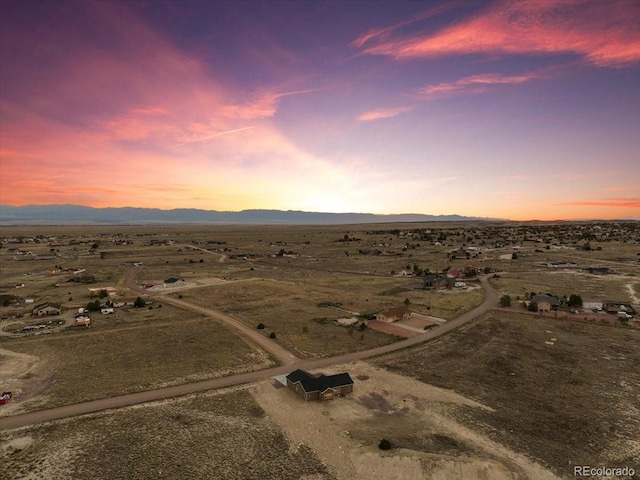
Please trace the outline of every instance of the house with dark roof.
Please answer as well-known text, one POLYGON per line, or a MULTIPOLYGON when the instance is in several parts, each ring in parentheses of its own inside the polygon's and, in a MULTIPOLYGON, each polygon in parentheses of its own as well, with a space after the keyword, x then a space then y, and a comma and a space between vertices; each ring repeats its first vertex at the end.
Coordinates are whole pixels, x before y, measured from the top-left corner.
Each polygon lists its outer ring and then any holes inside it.
POLYGON ((40 316, 59 315, 61 312, 61 303, 55 303, 47 302, 38 305, 33 308, 32 313, 33 316, 40 316))
POLYGON ((443 275, 428 274, 423 277, 424 285, 425 289, 432 288, 450 288, 453 284, 452 282, 450 285, 449 279, 443 275))
POLYGON ((544 294, 545 295, 537 295, 533 296, 531 300, 537 304, 538 310, 542 312, 544 311, 557 310, 559 303, 558 298, 553 296, 544 294))
POLYGON ((164 280, 163 283, 163 287, 175 287, 181 285, 185 283, 182 279, 175 277, 171 277, 169 278, 164 280))
POLYGON ((301 398, 306 401, 313 400, 330 400, 353 392, 353 381, 348 373, 341 373, 327 376, 322 374, 314 375, 302 370, 298 369, 286 376, 287 383, 287 387, 294 392, 301 398))

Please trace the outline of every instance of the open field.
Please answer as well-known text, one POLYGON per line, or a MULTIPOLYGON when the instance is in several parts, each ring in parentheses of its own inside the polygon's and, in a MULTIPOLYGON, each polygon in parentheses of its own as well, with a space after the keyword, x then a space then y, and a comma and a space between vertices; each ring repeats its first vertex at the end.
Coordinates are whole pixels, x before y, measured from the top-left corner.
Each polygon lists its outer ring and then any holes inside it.
MULTIPOLYGON (((92 300, 88 288, 115 287, 114 302, 133 301, 139 294, 125 286, 125 273, 135 268, 137 284, 155 284, 144 297, 153 301, 142 308, 118 307, 112 315, 92 314, 92 328, 19 338, 0 337, 0 382, 18 395, 1 410, 3 415, 268 367, 274 360, 213 320, 184 309, 192 304, 227 313, 252 328, 265 323, 264 335, 277 334, 274 340, 302 358, 322 357, 375 347, 397 340, 390 334, 337 325, 335 320, 406 304, 417 313, 451 320, 482 302, 485 293, 465 269, 500 272, 492 285, 516 298, 532 291, 640 303, 640 230, 637 223, 567 224, 491 224, 479 223, 334 226, 181 226, 0 227, 2 273, 0 327, 30 324, 32 306, 44 302, 61 302, 65 319, 92 300), (454 275, 469 287, 425 290, 420 272, 454 275), (176 289, 161 286, 170 276, 184 280, 176 289), (613 274, 591 275, 591 267, 611 267, 613 274), (571 271, 550 267, 551 262, 572 262, 571 271), (187 303, 170 305, 168 295, 187 303), (516 252, 512 261, 499 258, 516 252)), ((494 311, 487 319, 433 343, 380 359, 376 363, 402 376, 359 363, 348 367, 358 377, 355 396, 328 404, 302 404, 266 382, 251 389, 256 404, 244 393, 231 393, 230 410, 209 414, 191 397, 7 433, 15 449, 1 452, 16 473, 31 479, 51 471, 63 477, 95 477, 125 456, 130 442, 114 423, 126 423, 135 441, 132 458, 139 458, 138 478, 163 478, 156 465, 170 478, 177 470, 196 479, 219 467, 223 478, 305 478, 309 480, 370 478, 383 472, 386 478, 458 478, 535 479, 569 477, 571 464, 638 465, 640 428, 636 399, 640 396, 638 330, 614 325, 598 325, 494 311), (260 477, 253 477, 238 464, 262 446, 285 461, 277 464, 260 456, 250 457, 260 477), (185 459, 194 445, 209 446, 223 455, 209 460, 197 454, 192 465, 185 459), (398 448, 381 454, 375 443, 388 435, 398 448), (60 449, 45 453, 45 442, 61 438, 60 449), (252 452, 236 447, 245 438, 252 452), (446 394, 422 381, 452 390, 446 394), (231 438, 229 445, 217 446, 225 435, 231 438), (166 452, 177 442, 184 450, 166 452), (240 420, 232 410, 237 401, 240 420), (299 473, 301 462, 310 468, 299 473)))
POLYGON ((44 478, 51 479, 74 478, 102 478, 132 480, 192 478, 197 479, 208 478, 224 480, 266 479, 279 480, 291 479, 330 480, 334 478, 308 447, 290 444, 280 428, 267 417, 245 389, 231 390, 181 398, 140 407, 133 407, 0 433, 0 478, 44 478))
POLYGON ((184 316, 179 320, 105 329, 83 329, 50 335, 19 338, 0 338, 0 347, 8 352, 28 355, 33 361, 23 367, 25 371, 4 372, 5 362, 0 365, 0 376, 3 380, 2 389, 14 390, 16 401, 2 408, 5 415, 12 407, 27 410, 45 408, 126 393, 221 376, 233 373, 265 368, 274 364, 263 352, 251 347, 236 335, 212 320, 184 316))
POLYGON ((453 390, 494 410, 458 409, 456 416, 466 426, 485 433, 488 437, 549 467, 563 478, 573 478, 573 465, 631 466, 640 472, 640 413, 637 400, 640 396, 640 371, 637 367, 640 361, 640 332, 629 328, 593 325, 493 311, 484 320, 432 343, 377 359, 374 364, 433 385, 453 390))
POLYGON ((555 296, 578 294, 585 300, 606 300, 636 303, 628 287, 631 286, 635 290, 640 287, 640 274, 634 275, 594 275, 580 272, 560 271, 542 272, 511 272, 503 275, 499 278, 491 278, 491 284, 498 290, 510 295, 514 298, 519 297, 524 300, 526 293, 550 293, 555 296))
POLYGON ((363 278, 340 274, 324 273, 306 277, 298 282, 293 276, 288 280, 256 279, 187 290, 171 295, 176 296, 182 295, 183 300, 221 310, 240 319, 253 328, 262 322, 266 327, 265 333, 275 332, 280 342, 301 356, 327 356, 371 348, 391 342, 395 338, 371 330, 357 331, 336 324, 335 320, 356 315, 369 314, 400 305, 408 298, 412 311, 428 313, 427 304, 432 303, 431 313, 445 318, 453 318, 481 303, 484 297, 483 290, 479 288, 465 292, 459 291, 447 293, 431 292, 415 288, 415 280, 410 279, 377 277, 363 278))

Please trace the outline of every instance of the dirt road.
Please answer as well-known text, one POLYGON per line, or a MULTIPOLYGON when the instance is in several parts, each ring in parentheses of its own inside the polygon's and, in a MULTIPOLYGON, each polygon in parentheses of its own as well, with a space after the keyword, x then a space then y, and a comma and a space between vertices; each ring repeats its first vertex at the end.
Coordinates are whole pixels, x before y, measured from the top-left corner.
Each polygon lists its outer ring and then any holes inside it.
POLYGON ((165 295, 155 294, 138 286, 135 282, 135 276, 138 270, 134 267, 129 267, 126 272, 125 277, 125 286, 130 289, 144 294, 161 298, 163 302, 173 305, 179 308, 201 314, 214 319, 224 324, 247 339, 248 339, 272 355, 282 364, 289 364, 297 360, 296 356, 277 343, 261 334, 260 332, 247 326, 240 321, 228 315, 213 309, 192 304, 188 302, 165 295))
MULTIPOLYGON (((475 319, 489 310, 495 308, 498 302, 498 293, 491 287, 485 275, 481 280, 485 293, 485 299, 481 305, 457 318, 432 329, 421 335, 388 345, 372 349, 328 358, 304 360, 297 358, 278 345, 230 317, 219 312, 190 304, 176 299, 162 298, 168 303, 212 316, 221 320, 239 332, 250 334, 250 338, 271 353, 275 352, 274 345, 285 351, 286 356, 280 350, 279 359, 281 354, 289 361, 283 365, 264 370, 208 380, 91 401, 56 408, 37 411, 24 414, 0 418, 0 430, 16 428, 38 423, 110 409, 133 405, 212 389, 260 381, 276 375, 288 373, 297 368, 312 370, 369 358, 399 350, 435 339, 475 319)), ((128 283, 129 288, 138 291, 145 292, 135 285, 128 283)), ((127 279, 132 282, 134 277, 133 273, 127 272, 127 279)))
POLYGON ((222 263, 227 259, 227 255, 215 252, 214 252, 210 250, 195 246, 186 244, 181 244, 183 245, 178 245, 179 247, 188 248, 201 251, 210 254, 215 255, 219 257, 218 262, 222 263))

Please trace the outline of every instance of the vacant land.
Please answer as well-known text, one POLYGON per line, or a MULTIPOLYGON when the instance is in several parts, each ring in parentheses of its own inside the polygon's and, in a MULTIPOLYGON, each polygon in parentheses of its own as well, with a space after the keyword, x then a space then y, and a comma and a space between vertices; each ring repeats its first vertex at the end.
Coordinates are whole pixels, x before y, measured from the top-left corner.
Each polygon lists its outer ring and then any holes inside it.
POLYGON ((493 286, 498 290, 510 295, 514 298, 520 297, 524 299, 526 293, 550 293, 555 296, 560 297, 578 293, 584 300, 601 300, 628 302, 633 301, 630 291, 627 285, 640 286, 640 275, 595 275, 581 272, 559 271, 536 272, 517 272, 504 274, 499 278, 491 279, 493 286))
POLYGON ((197 479, 207 478, 224 480, 265 479, 280 480, 289 479, 330 480, 334 478, 307 445, 291 445, 280 428, 267 418, 246 390, 240 389, 193 396, 137 407, 133 407, 6 432, 0 434, 0 478, 102 478, 132 480, 192 478, 197 479))
POLYGON ((0 339, 0 346, 8 351, 28 355, 37 361, 25 366, 28 371, 13 372, 13 378, 5 376, 0 366, 0 376, 8 382, 3 388, 15 391, 17 399, 8 406, 20 405, 27 410, 50 407, 215 377, 267 367, 274 364, 263 352, 251 347, 237 336, 210 319, 184 317, 178 322, 163 322, 103 330, 84 329, 37 337, 0 339), (24 401, 40 393, 38 397, 29 403, 24 401))
POLYGON ((413 377, 427 383, 453 390, 492 408, 496 411, 459 409, 456 416, 466 425, 484 432, 491 438, 550 467, 564 478, 573 478, 572 465, 596 465, 629 466, 640 471, 640 413, 637 400, 640 396, 640 371, 637 367, 640 361, 640 332, 628 328, 593 325, 497 312, 487 314, 484 320, 433 343, 381 358, 374 363, 392 371, 413 377))

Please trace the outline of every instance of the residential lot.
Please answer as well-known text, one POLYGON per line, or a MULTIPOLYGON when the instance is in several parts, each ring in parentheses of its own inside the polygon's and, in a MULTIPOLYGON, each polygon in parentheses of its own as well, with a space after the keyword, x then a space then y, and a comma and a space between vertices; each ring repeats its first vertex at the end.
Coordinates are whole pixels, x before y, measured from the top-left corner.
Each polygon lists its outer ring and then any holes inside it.
POLYGON ((637 400, 640 395, 640 348, 640 331, 627 327, 613 327, 499 312, 492 312, 475 324, 432 343, 375 360, 376 365, 438 387, 447 388, 485 405, 495 411, 459 408, 454 416, 463 424, 549 467, 563 478, 573 478, 572 465, 597 465, 630 466, 640 472, 640 411, 637 400))
POLYGON ((2 414, 13 413, 68 404, 220 376, 238 372, 265 368, 275 363, 262 351, 250 346, 237 336, 212 320, 194 317, 183 317, 172 321, 157 321, 122 327, 81 329, 43 336, 30 336, 22 338, 0 338, 0 348, 6 358, 12 358, 17 354, 30 360, 22 363, 20 367, 10 367, 9 363, 1 362, 2 389, 15 391, 15 401, 3 407, 2 414))
POLYGON ((269 479, 276 480, 298 478, 329 480, 335 478, 306 445, 291 445, 278 425, 269 420, 246 390, 230 390, 172 400, 140 407, 134 407, 6 432, 0 433, 0 478, 107 478, 115 480, 195 478, 238 479, 269 479))

